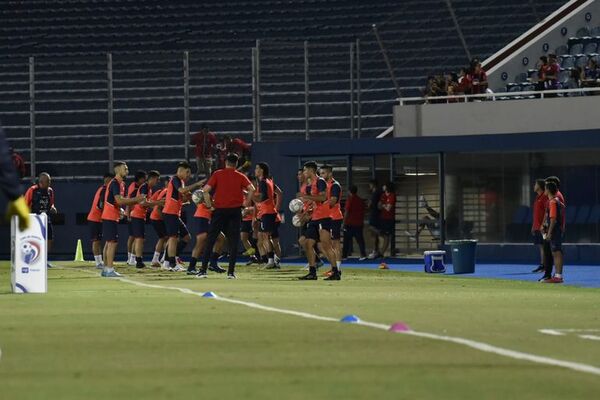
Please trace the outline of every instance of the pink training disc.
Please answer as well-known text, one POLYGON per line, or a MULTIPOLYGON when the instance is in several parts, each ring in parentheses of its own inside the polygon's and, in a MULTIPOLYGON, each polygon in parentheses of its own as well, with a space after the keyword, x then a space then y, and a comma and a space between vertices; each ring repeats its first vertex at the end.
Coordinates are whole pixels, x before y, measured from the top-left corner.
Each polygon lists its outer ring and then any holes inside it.
POLYGON ((404 332, 411 331, 410 327, 404 323, 402 322, 399 322, 392 324, 388 331, 395 332, 404 332))

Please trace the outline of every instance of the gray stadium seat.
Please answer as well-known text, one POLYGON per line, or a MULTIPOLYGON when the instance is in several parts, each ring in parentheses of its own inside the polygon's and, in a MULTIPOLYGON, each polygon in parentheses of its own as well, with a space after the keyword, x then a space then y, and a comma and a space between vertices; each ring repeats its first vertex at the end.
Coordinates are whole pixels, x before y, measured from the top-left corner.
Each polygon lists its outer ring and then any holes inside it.
POLYGON ((582 54, 583 52, 583 44, 581 43, 576 43, 569 47, 569 54, 571 55, 575 55, 582 54))

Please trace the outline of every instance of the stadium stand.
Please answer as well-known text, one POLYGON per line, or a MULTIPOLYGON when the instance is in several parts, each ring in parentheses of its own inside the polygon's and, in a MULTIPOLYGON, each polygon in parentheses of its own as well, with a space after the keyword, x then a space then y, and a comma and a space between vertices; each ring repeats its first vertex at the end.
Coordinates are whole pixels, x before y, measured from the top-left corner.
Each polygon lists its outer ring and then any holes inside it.
MULTIPOLYGON (((217 133, 229 133, 250 140, 252 132, 252 79, 251 48, 261 39, 260 56, 263 140, 304 139, 305 119, 304 41, 308 41, 310 133, 313 138, 350 137, 350 44, 360 38, 361 137, 374 137, 392 124, 392 106, 397 95, 370 25, 377 24, 403 95, 414 95, 424 84, 424 77, 434 71, 458 70, 468 60, 445 0, 360 2, 344 0, 258 1, 137 1, 117 0, 97 1, 75 0, 53 1, 8 1, 0 14, 0 30, 4 40, 0 45, 0 90, 3 108, 0 117, 13 146, 30 161, 30 89, 34 96, 37 170, 47 170, 57 176, 97 177, 107 167, 108 97, 107 52, 112 54, 113 104, 115 159, 127 159, 136 168, 152 166, 168 170, 173 160, 184 157, 184 88, 183 69, 184 51, 189 51, 189 109, 192 132, 205 122, 217 133), (35 84, 30 88, 28 59, 34 57, 35 84)), ((471 54, 486 57, 564 3, 560 1, 458 1, 451 3, 471 54)))

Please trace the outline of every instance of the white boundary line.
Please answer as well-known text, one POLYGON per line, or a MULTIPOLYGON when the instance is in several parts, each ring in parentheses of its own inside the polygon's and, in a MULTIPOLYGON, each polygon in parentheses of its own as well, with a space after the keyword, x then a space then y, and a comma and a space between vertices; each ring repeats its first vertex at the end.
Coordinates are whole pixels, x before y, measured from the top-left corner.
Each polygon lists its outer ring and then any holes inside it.
MULTIPOLYGON (((463 338, 435 334, 431 333, 414 331, 413 330, 398 333, 419 337, 459 344, 480 351, 499 355, 505 357, 569 369, 579 372, 584 372, 600 376, 600 367, 579 363, 561 360, 517 351, 499 347, 485 343, 463 338)), ((264 311, 296 316, 303 318, 329 322, 339 322, 339 319, 302 312, 266 306, 256 303, 220 297, 216 296, 209 299, 240 305, 264 311)), ((122 278, 108 278, 142 287, 157 289, 164 289, 178 291, 182 293, 203 297, 205 292, 196 292, 190 289, 171 286, 165 286, 145 283, 121 277, 122 278)), ((359 320, 353 324, 382 330, 389 331, 390 325, 359 320)))

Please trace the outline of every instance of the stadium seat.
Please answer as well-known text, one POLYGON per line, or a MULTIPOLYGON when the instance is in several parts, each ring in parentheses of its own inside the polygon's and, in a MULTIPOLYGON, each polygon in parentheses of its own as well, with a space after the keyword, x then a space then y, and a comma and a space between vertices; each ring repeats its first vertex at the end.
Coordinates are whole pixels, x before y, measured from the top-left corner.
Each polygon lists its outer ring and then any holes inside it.
POLYGON ((575 65, 576 67, 583 68, 587 65, 589 59, 587 55, 580 55, 580 56, 576 58, 575 65))
POLYGON ((576 33, 576 36, 580 38, 583 37, 590 36, 590 29, 587 27, 581 27, 583 28, 579 28, 576 33))
POLYGON ((561 57, 560 58, 560 62, 561 68, 566 69, 573 68, 575 65, 575 57, 571 56, 563 56, 561 57))
POLYGON ((565 45, 561 45, 555 49, 555 54, 559 56, 569 54, 569 50, 567 46, 565 45))
POLYGON ((587 55, 591 54, 596 53, 596 52, 598 48, 598 44, 594 42, 588 42, 583 49, 583 53, 587 55))
POLYGON ((569 54, 572 55, 578 55, 583 53, 583 44, 581 43, 576 43, 569 47, 569 54))

